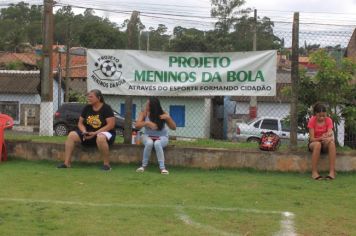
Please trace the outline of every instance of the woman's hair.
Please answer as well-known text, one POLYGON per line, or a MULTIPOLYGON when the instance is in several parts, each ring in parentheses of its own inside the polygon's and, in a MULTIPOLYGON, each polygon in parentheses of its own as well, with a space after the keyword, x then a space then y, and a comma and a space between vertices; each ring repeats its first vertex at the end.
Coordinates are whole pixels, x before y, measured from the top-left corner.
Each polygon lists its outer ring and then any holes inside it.
POLYGON ((315 114, 322 112, 326 112, 326 108, 325 105, 324 105, 321 103, 316 103, 313 108, 314 115, 315 114))
POLYGON ((91 90, 87 93, 94 93, 97 98, 98 98, 100 102, 105 103, 104 98, 100 90, 96 89, 92 89, 94 90, 91 90))
POLYGON ((155 97, 149 97, 149 113, 150 111, 149 117, 150 121, 154 122, 158 126, 158 130, 162 130, 163 126, 164 128, 165 120, 160 119, 160 115, 161 115, 164 113, 159 100, 155 97))

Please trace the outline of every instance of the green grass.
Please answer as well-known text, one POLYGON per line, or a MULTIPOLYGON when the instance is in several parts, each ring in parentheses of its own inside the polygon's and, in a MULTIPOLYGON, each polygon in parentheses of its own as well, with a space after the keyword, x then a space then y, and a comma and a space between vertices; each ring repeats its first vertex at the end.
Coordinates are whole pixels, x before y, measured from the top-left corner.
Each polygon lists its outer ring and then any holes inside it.
POLYGON ((164 176, 160 175, 156 166, 152 166, 144 173, 136 173, 134 165, 114 165, 112 172, 106 173, 99 170, 100 164, 83 164, 75 163, 71 169, 55 169, 55 162, 11 160, 0 164, 0 235, 222 235, 226 234, 247 235, 273 235, 281 230, 281 212, 292 212, 294 216, 294 227, 297 235, 356 235, 356 189, 355 185, 356 173, 339 173, 335 181, 314 181, 306 174, 268 172, 246 170, 205 170, 185 168, 170 168, 170 175, 164 176))

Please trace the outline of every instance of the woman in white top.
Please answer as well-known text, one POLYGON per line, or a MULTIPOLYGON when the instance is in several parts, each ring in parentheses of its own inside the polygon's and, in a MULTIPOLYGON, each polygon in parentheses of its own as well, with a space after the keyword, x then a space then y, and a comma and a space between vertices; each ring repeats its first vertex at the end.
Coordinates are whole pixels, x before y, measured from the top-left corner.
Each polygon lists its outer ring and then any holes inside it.
POLYGON ((141 112, 136 122, 136 128, 140 129, 140 128, 144 127, 144 133, 143 137, 144 151, 143 155, 142 166, 137 169, 136 172, 143 172, 147 166, 152 149, 154 147, 156 152, 157 158, 161 172, 161 174, 169 174, 168 170, 165 168, 164 155, 163 148, 167 146, 168 142, 168 130, 167 125, 170 129, 174 130, 176 129, 176 125, 174 121, 167 112, 163 111, 159 100, 155 97, 150 97, 146 104, 145 110, 141 112))

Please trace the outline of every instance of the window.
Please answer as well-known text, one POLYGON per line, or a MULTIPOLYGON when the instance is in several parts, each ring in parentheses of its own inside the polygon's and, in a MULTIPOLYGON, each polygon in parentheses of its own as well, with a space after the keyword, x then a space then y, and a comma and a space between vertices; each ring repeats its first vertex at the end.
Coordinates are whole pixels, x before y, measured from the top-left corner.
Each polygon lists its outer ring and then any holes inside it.
POLYGON ((35 117, 35 109, 33 108, 28 108, 26 109, 27 113, 27 116, 30 117, 35 117))
POLYGON ((261 129, 275 130, 278 131, 278 120, 274 119, 264 119, 261 126, 261 129))
POLYGON ((170 108, 170 115, 175 122, 177 127, 185 127, 185 106, 177 105, 171 105, 170 108))
POLYGON ((259 128, 259 126, 261 122, 261 120, 257 121, 253 126, 256 128, 259 128))
MULTIPOLYGON (((136 120, 136 104, 132 104, 132 120, 136 120)), ((125 117, 125 105, 126 104, 122 103, 120 105, 120 115, 124 117, 125 117)))
POLYGON ((0 113, 6 114, 12 117, 14 121, 15 120, 19 120, 19 103, 17 102, 11 102, 3 101, 1 102, 0 103, 0 113))

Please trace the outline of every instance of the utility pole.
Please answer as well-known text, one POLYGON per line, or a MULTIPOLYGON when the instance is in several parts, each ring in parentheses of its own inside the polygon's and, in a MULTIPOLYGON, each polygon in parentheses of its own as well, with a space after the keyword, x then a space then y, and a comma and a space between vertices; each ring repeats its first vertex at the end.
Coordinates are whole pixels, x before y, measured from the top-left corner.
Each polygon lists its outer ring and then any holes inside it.
MULTIPOLYGON (((124 136, 124 143, 129 145, 132 141, 132 96, 127 95, 126 97, 125 95, 125 115, 124 136)), ((134 33, 136 30, 136 24, 138 20, 139 16, 139 12, 137 11, 133 11, 127 28, 128 42, 128 48, 131 49, 135 49, 134 46, 134 41, 136 41, 136 37, 134 33)))
MULTIPOLYGON (((250 98, 249 115, 250 119, 253 119, 257 117, 257 97, 255 96, 251 96, 250 98)), ((254 16, 253 33, 253 49, 251 50, 256 51, 257 49, 257 11, 255 8, 254 12, 254 16)))
POLYGON ((290 123, 291 127, 290 138, 290 150, 297 150, 297 131, 298 121, 297 117, 298 117, 297 107, 298 101, 299 79, 299 23, 299 12, 295 12, 294 14, 292 34, 292 61, 291 76, 292 88, 290 112, 290 123))
POLYGON ((69 102, 69 90, 70 84, 69 86, 70 74, 70 69, 71 65, 70 60, 71 62, 70 47, 70 24, 68 21, 67 25, 66 40, 66 70, 65 87, 65 102, 69 102))
POLYGON ((41 89, 40 96, 41 94, 40 115, 40 135, 45 136, 53 136, 53 72, 52 61, 53 53, 52 55, 53 35, 53 0, 44 0, 43 25, 42 24, 43 30, 42 64, 40 76, 40 85, 41 89))

